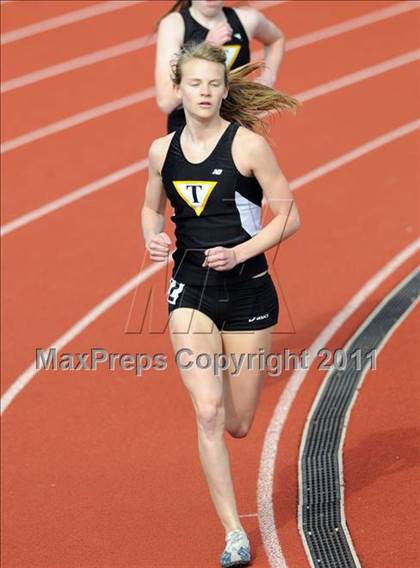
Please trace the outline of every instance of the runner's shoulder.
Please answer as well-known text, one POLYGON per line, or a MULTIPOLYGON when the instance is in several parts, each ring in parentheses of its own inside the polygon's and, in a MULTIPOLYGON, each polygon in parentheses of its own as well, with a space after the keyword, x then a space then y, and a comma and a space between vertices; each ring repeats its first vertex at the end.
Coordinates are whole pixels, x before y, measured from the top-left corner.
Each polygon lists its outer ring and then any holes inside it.
POLYGON ((175 133, 171 131, 171 133, 159 138, 155 139, 152 143, 149 150, 149 162, 156 170, 161 171, 163 164, 169 148, 170 143, 175 133))
POLYGON ((245 153, 250 154, 261 151, 267 147, 268 143, 265 137, 261 135, 246 127, 240 126, 237 132, 238 145, 245 153))
POLYGON ((249 39, 250 39, 254 36, 255 30, 258 25, 260 19, 261 13, 257 9, 245 5, 241 6, 235 7, 235 11, 246 31, 249 39))
POLYGON ((165 33, 174 34, 178 36, 182 30, 183 34, 184 25, 184 21, 182 15, 177 11, 175 11, 170 13, 163 17, 159 24, 159 31, 165 33))

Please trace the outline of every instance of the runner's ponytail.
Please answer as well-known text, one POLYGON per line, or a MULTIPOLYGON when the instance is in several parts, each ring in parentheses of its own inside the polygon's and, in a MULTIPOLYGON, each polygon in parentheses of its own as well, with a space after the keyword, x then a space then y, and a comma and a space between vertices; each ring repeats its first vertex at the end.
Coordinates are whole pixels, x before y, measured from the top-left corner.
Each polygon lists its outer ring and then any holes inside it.
POLYGON ((229 90, 227 98, 222 101, 220 112, 221 116, 226 120, 239 123, 243 126, 251 129, 258 128, 266 132, 266 124, 264 118, 267 114, 273 111, 279 112, 290 111, 295 114, 299 104, 295 98, 270 87, 246 78, 257 71, 261 71, 264 67, 264 62, 253 62, 240 67, 227 73, 229 90))

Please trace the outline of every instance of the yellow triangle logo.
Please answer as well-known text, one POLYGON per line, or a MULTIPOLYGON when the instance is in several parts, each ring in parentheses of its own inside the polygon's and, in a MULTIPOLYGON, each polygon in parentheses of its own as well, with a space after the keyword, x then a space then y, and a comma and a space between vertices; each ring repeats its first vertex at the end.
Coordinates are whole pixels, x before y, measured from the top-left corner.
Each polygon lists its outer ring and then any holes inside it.
POLYGON ((238 55, 241 48, 241 45, 224 45, 222 46, 226 53, 226 66, 228 70, 230 70, 238 55))
POLYGON ((182 180, 184 181, 173 181, 174 187, 180 196, 195 212, 197 216, 200 216, 205 207, 211 193, 218 182, 213 181, 182 180))

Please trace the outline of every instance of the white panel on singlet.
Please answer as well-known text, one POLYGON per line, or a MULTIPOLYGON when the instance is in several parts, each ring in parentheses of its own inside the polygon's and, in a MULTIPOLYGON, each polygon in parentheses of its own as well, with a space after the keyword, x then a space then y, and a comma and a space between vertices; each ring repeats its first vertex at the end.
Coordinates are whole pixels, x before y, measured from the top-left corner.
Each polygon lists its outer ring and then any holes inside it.
POLYGON ((261 229, 261 207, 260 207, 247 199, 244 196, 237 192, 235 192, 235 200, 237 208, 240 214, 241 224, 245 231, 252 236, 256 235, 261 229))

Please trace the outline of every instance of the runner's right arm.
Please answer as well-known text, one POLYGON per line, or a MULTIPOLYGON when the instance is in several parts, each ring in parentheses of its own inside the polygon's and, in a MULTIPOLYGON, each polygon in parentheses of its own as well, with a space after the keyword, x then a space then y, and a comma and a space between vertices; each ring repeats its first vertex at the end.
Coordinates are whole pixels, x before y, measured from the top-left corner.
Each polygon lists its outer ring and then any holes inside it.
POLYGON ((149 151, 149 173, 146 187, 144 203, 141 212, 141 223, 145 246, 149 253, 151 260, 158 262, 167 260, 171 241, 169 236, 163 232, 165 221, 165 211, 167 198, 162 181, 161 170, 163 164, 164 148, 168 143, 167 139, 171 137, 166 137, 155 140, 152 144, 149 151))
POLYGON ((185 25, 182 17, 177 11, 169 14, 160 22, 157 37, 157 47, 155 69, 156 98, 159 109, 166 114, 170 114, 180 103, 180 101, 175 94, 171 77, 170 63, 174 56, 179 50, 183 42, 185 25))

